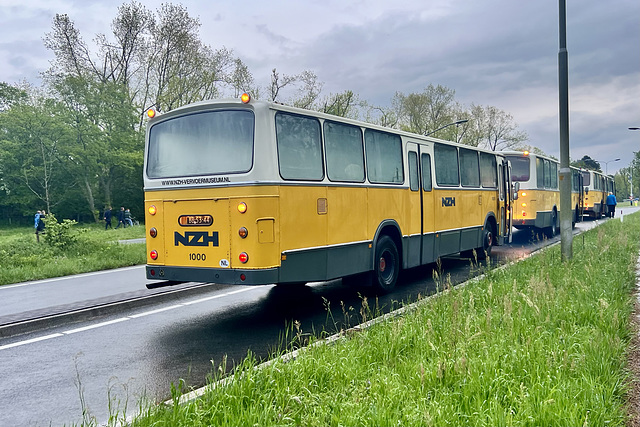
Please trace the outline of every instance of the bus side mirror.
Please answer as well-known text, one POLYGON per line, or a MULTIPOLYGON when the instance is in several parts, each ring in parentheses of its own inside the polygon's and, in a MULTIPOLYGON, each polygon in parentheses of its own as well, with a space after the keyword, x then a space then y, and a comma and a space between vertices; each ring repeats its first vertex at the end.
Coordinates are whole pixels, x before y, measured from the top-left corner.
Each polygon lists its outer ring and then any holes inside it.
POLYGON ((520 183, 521 182, 516 182, 515 184, 514 182, 513 189, 514 193, 513 194, 513 200, 518 200, 519 195, 520 183))

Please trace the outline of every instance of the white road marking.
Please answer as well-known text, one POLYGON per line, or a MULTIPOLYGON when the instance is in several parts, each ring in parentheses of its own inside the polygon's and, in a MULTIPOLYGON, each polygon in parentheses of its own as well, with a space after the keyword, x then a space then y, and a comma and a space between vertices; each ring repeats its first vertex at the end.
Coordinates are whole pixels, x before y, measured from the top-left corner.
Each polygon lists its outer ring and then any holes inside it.
POLYGON ((151 310, 145 312, 91 325, 65 331, 61 333, 57 333, 0 346, 0 350, 3 350, 24 345, 30 344, 49 339, 61 337, 102 327, 159 313, 187 306, 225 297, 261 288, 252 286, 250 287, 245 287, 232 291, 183 303, 159 309, 151 310))
POLYGON ((22 341, 14 343, 1 346, 0 345, 0 350, 8 349, 11 348, 19 346, 33 343, 53 338, 55 338, 63 336, 63 334, 57 333, 49 335, 40 337, 22 341))
POLYGON ((68 335, 89 330, 122 322, 130 320, 130 318, 126 317, 122 317, 124 318, 113 319, 115 320, 108 321, 87 326, 75 329, 70 330, 63 332, 64 335, 68 335))

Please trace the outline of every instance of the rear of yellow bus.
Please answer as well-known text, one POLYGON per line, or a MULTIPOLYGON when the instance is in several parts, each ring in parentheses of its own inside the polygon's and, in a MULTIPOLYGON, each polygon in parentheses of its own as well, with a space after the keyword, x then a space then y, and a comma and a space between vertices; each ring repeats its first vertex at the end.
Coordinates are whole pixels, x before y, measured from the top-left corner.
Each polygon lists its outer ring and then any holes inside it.
POLYGON ((149 120, 146 137, 144 170, 147 255, 146 275, 148 279, 175 282, 200 281, 204 282, 262 284, 277 282, 280 259, 275 223, 278 215, 277 185, 253 185, 257 179, 255 168, 256 157, 271 155, 256 150, 255 132, 257 117, 255 106, 234 100, 223 102, 204 102, 177 109, 149 120))

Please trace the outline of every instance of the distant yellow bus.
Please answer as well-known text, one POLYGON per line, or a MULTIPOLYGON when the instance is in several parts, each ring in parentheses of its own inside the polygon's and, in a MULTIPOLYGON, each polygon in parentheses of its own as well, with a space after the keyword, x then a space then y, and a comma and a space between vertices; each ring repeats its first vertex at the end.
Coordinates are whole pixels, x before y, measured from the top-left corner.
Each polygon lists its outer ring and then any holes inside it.
POLYGON ((591 170, 583 170, 584 202, 584 215, 597 219, 602 217, 606 212, 606 200, 608 188, 613 188, 613 185, 608 181, 603 173, 591 170))
POLYGON ((385 291, 395 286, 400 270, 434 262, 441 256, 475 250, 480 258, 510 237, 511 180, 508 162, 501 154, 335 116, 242 97, 244 101, 231 99, 199 102, 154 117, 148 121, 145 146, 144 177, 147 238, 147 278, 178 282, 191 281, 257 285, 307 283, 366 273, 374 285, 385 291))
POLYGON ((550 236, 554 236, 558 233, 560 201, 558 179, 559 162, 551 158, 528 152, 514 152, 503 153, 511 163, 512 169, 512 181, 520 183, 518 198, 514 211, 513 226, 518 229, 534 229, 545 232, 550 236))

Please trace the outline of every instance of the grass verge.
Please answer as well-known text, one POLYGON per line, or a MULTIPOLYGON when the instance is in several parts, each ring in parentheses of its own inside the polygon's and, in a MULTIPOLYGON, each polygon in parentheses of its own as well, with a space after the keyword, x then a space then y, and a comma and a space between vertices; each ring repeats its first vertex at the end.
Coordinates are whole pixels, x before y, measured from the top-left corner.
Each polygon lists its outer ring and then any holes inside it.
POLYGON ((0 285, 9 284, 114 268, 146 263, 145 244, 119 244, 117 241, 145 237, 144 226, 127 227, 114 230, 104 230, 103 226, 97 225, 75 225, 70 229, 71 243, 63 248, 47 244, 45 237, 41 236, 41 243, 37 243, 33 228, 28 227, 7 229, 0 229, 0 285))
MULTIPOLYGON (((464 287, 450 288, 435 298, 429 299, 399 318, 377 324, 332 345, 310 346, 296 359, 288 362, 278 359, 258 370, 251 354, 239 365, 224 386, 215 386, 225 369, 214 370, 208 390, 201 398, 182 404, 151 406, 133 420, 132 426, 183 425, 311 425, 361 425, 365 426, 418 425, 529 425, 620 426, 626 424, 625 401, 630 382, 627 357, 633 332, 629 322, 633 308, 636 264, 640 237, 640 215, 630 215, 619 221, 610 221, 574 240, 574 257, 570 262, 562 263, 558 245, 511 267, 488 272, 485 277, 464 287)), ((181 393, 174 391, 174 402, 178 402, 181 393)))

